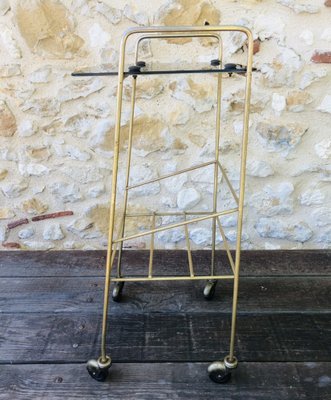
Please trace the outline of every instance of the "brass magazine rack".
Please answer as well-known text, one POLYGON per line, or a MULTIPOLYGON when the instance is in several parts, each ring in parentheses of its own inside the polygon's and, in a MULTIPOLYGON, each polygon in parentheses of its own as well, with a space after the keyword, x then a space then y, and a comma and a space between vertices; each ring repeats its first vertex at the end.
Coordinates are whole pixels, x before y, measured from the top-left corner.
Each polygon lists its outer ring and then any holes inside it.
POLYGON ((114 139, 112 183, 110 209, 108 247, 107 253, 102 326, 101 354, 98 359, 88 361, 87 366, 88 372, 95 380, 102 381, 106 379, 111 363, 106 347, 107 323, 111 281, 115 284, 112 294, 113 300, 119 301, 125 282, 144 281, 207 280, 203 293, 206 299, 212 299, 218 280, 233 280, 232 315, 229 354, 221 361, 213 361, 208 368, 208 373, 211 379, 218 383, 226 383, 231 375, 231 371, 237 367, 238 361, 234 354, 239 276, 246 165, 253 54, 253 38, 249 29, 239 26, 206 26, 200 27, 147 27, 131 28, 124 33, 120 45, 119 66, 117 72, 103 71, 81 71, 71 74, 75 76, 87 76, 114 75, 118 76, 116 115, 114 139), (134 132, 136 92, 138 78, 142 75, 173 74, 213 74, 217 76, 216 93, 217 100, 216 115, 215 150, 213 160, 135 184, 130 184, 131 155, 134 132), (207 167, 213 165, 213 203, 211 209, 207 211, 160 212, 156 211, 149 213, 128 213, 127 209, 129 192, 137 187, 155 183, 180 174, 207 167), (222 80, 223 74, 239 74, 245 77, 245 93, 241 147, 239 194, 234 188, 220 159, 222 80), (218 58, 199 68, 176 69, 167 67, 152 68, 139 58, 139 47, 144 40, 169 39, 178 39, 181 38, 214 38, 218 43, 218 58), (154 237, 157 232, 183 227, 185 234, 188 257, 188 272, 186 276, 161 276, 153 273, 154 237), (188 225, 210 219, 212 226, 211 266, 209 275, 196 275, 192 259, 188 225), (126 78, 131 79, 131 95, 126 168, 124 194, 119 229, 115 237, 116 210, 117 204, 119 164, 123 94, 123 83, 126 78), (121 269, 123 242, 143 237, 150 236, 150 255, 146 276, 124 276, 121 269), (223 45, 222 36, 224 32, 240 32, 246 35, 248 47, 246 66, 235 64, 223 64, 223 45), (226 251, 232 273, 220 275, 215 272, 215 250, 217 229, 220 233, 226 251), (230 214, 237 214, 237 230, 235 256, 233 259, 221 221, 221 217, 230 214), (220 176, 228 187, 233 197, 236 206, 219 212, 217 198, 220 176), (135 234, 125 235, 125 228, 128 218, 149 218, 152 228, 135 234), (126 69, 127 42, 129 38, 135 39, 135 64, 126 69), (182 219, 180 222, 157 226, 158 217, 174 216, 182 219), (116 277, 112 275, 116 253, 117 258, 116 277))

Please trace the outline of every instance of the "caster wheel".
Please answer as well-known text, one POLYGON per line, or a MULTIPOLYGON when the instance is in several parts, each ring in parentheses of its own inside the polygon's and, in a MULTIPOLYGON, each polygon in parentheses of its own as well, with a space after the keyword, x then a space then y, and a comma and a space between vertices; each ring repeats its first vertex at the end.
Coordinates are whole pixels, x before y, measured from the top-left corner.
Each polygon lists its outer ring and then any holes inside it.
POLYGON ((121 296, 124 284, 124 282, 117 282, 114 287, 112 293, 112 297, 113 301, 118 302, 120 301, 121 296))
POLYGON ((229 370, 222 361, 217 361, 219 362, 214 362, 208 366, 208 374, 210 378, 213 382, 222 384, 226 383, 230 380, 231 376, 231 372, 229 370))
POLYGON ((214 296, 216 288, 217 281, 208 281, 203 291, 204 298, 207 300, 211 300, 214 296))
POLYGON ((98 361, 96 360, 89 360, 87 363, 87 370, 90 376, 97 381, 101 382, 105 381, 108 375, 109 371, 110 365, 106 367, 102 367, 100 366, 98 361))

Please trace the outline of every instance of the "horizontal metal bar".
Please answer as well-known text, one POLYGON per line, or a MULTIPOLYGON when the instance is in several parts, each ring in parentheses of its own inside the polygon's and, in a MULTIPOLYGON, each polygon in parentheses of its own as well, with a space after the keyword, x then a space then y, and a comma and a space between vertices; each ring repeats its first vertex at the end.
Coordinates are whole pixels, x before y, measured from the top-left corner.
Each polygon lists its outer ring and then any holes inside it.
POLYGON ((148 231, 121 238, 118 239, 113 241, 112 243, 118 243, 123 241, 135 239, 144 236, 158 232, 165 231, 163 230, 168 230, 183 226, 188 224, 193 223, 199 222, 207 219, 216 217, 218 216, 227 215, 238 211, 238 207, 233 209, 227 210, 221 212, 213 213, 209 215, 193 219, 170 225, 164 226, 148 231))
POLYGON ((207 162, 205 163, 178 171, 175 172, 170 174, 164 175, 160 177, 156 178, 146 181, 133 185, 127 186, 126 190, 127 189, 128 190, 139 187, 144 185, 149 184, 168 178, 187 172, 200 168, 202 168, 216 163, 215 159, 214 161, 207 162))
POLYGON ((126 214, 126 217, 134 218, 137 217, 153 217, 153 215, 158 216, 183 216, 183 218, 185 214, 188 215, 208 215, 213 213, 213 211, 199 211, 195 212, 163 212, 139 213, 130 213, 126 214))
POLYGON ((114 282, 127 282, 160 281, 171 281, 194 280, 233 280, 235 276, 231 275, 208 275, 204 276, 193 276, 195 277, 187 276, 158 276, 150 278, 146 277, 130 277, 112 278, 111 280, 114 282))
POLYGON ((224 169, 219 161, 218 162, 219 167, 221 170, 221 172, 232 194, 237 204, 238 206, 239 204, 239 199, 228 177, 224 169))

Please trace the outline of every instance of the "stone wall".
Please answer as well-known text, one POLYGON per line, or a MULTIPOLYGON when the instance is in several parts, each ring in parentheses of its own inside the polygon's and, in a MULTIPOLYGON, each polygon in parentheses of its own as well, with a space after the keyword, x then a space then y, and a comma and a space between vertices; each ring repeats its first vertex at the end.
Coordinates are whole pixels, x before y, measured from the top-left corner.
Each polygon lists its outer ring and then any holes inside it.
MULTIPOLYGON (((255 41, 254 73, 248 161, 248 174, 243 241, 244 248, 264 249, 291 248, 329 248, 331 241, 330 177, 331 141, 331 6, 330 0, 181 0, 169 1, 61 0, 0 0, 0 240, 3 249, 97 249, 106 247, 108 205, 111 182, 116 83, 114 78, 74 78, 69 74, 78 67, 107 64, 115 68, 118 60, 119 37, 127 27, 141 25, 202 25, 207 21, 211 24, 242 24, 252 29, 255 41)), ((143 77, 138 80, 132 179, 132 184, 209 160, 212 154, 215 123, 215 76, 176 76, 143 77)), ((129 201, 130 209, 137 212, 153 211, 204 210, 211 206, 212 169, 206 168, 133 190, 129 201)), ((222 109, 222 162, 237 187, 242 120, 244 77, 224 77, 222 109)), ((213 39, 198 40, 143 43, 140 58, 146 61, 191 63, 208 62, 218 54, 213 39)), ((247 47, 242 34, 224 36, 224 62, 246 63, 247 47)), ((129 80, 125 84, 119 187, 122 194, 125 176, 123 167, 126 153, 129 115, 130 85, 129 80)), ((183 228, 157 234, 157 246, 163 248, 185 248, 185 237, 183 228)), ((190 227, 192 246, 209 247, 211 239, 210 224, 202 223, 190 227)), ((228 216, 222 219, 227 239, 233 244, 236 237, 236 217, 228 216)), ((222 184, 219 196, 220 207, 231 207, 234 203, 222 184)), ((138 239, 128 243, 129 247, 144 248, 149 240, 138 239)), ((137 219, 131 219, 127 225, 127 232, 137 232, 137 219)), ((150 218, 139 219, 143 228, 151 225, 150 218)), ((156 221, 166 223, 178 221, 174 216, 156 221)), ((131 61, 135 47, 129 43, 131 61)))

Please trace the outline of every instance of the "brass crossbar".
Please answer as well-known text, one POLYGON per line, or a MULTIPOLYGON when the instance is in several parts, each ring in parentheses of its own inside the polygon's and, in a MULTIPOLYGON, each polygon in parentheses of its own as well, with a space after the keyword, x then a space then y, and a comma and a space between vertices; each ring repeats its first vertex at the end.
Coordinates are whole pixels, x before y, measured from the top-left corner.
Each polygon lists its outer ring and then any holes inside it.
POLYGON ((148 278, 150 277, 130 277, 112 278, 113 283, 114 282, 130 282, 151 281, 169 281, 192 280, 211 280, 209 279, 218 280, 233 280, 235 275, 199 275, 197 276, 159 276, 148 278))
POLYGON ((113 243, 119 243, 125 241, 134 239, 151 234, 159 232, 166 230, 168 230, 187 225, 187 224, 199 222, 205 220, 219 216, 227 215, 238 211, 238 208, 233 208, 235 209, 231 209, 215 213, 212 213, 209 215, 184 221, 179 223, 168 225, 161 227, 160 227, 147 231, 121 238, 114 240, 113 243))

